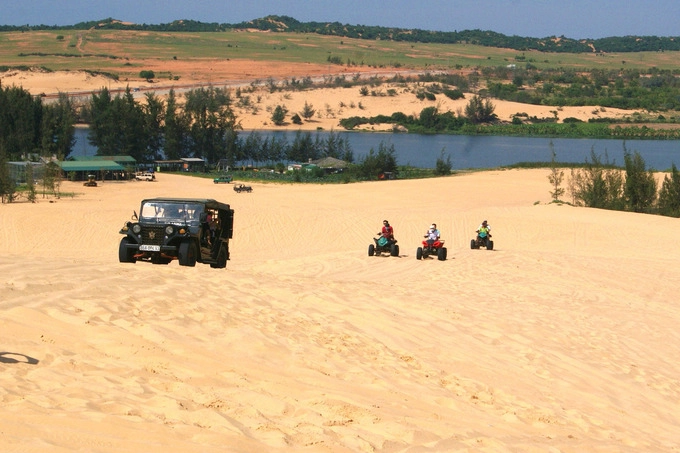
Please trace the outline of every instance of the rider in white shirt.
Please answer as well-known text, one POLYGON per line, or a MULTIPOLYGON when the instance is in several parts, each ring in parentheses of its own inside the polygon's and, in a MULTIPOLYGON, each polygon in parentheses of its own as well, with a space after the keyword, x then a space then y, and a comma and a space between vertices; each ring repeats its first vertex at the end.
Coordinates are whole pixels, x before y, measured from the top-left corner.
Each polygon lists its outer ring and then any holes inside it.
POLYGON ((428 243, 433 244, 437 241, 439 240, 440 236, 439 230, 436 228, 436 224, 432 224, 425 235, 424 236, 426 239, 428 243))

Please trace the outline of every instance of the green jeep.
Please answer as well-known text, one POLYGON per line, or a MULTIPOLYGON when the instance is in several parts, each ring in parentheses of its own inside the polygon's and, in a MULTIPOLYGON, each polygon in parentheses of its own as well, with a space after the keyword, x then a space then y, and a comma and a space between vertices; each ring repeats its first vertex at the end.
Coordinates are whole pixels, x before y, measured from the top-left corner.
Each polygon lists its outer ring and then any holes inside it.
POLYGON ((158 198, 142 200, 139 217, 135 211, 131 221, 126 221, 120 233, 124 235, 119 244, 119 261, 123 263, 134 263, 138 261, 146 261, 156 264, 167 264, 176 259, 181 266, 195 266, 196 262, 208 264, 213 268, 225 268, 229 259, 229 241, 232 237, 234 212, 229 205, 210 199, 158 198))

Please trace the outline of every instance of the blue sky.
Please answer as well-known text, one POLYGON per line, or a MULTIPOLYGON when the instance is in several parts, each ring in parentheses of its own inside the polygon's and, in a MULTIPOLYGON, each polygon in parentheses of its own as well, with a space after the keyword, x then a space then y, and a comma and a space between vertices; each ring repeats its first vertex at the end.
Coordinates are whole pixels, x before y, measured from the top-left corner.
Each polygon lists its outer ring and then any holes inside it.
POLYGON ((622 0, 388 0, 234 0, 116 0, 103 2, 98 0, 0 0, 0 25, 70 25, 84 21, 112 18, 138 23, 159 24, 181 19, 191 19, 204 22, 236 23, 271 15, 286 15, 303 22, 337 22, 354 25, 373 25, 441 31, 458 31, 470 29, 490 30, 505 34, 532 37, 563 36, 576 39, 634 35, 680 36, 680 0, 654 0, 644 1, 622 0))

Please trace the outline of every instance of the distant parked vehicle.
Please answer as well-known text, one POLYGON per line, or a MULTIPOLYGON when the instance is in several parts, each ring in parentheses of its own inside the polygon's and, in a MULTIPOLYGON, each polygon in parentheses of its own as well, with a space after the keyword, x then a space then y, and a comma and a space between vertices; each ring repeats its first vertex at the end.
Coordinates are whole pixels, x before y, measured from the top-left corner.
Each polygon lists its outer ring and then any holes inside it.
POLYGON ((150 172, 140 172, 142 173, 138 173, 135 175, 135 179, 141 181, 148 181, 152 182, 156 180, 155 175, 154 173, 150 172))
POLYGON ((230 175, 222 175, 224 176, 220 176, 213 179, 213 181, 215 184, 224 183, 231 183, 233 179, 234 178, 230 175))
POLYGON ((88 175, 88 179, 83 185, 87 187, 97 187, 97 184, 95 175, 90 175, 92 174, 88 175))

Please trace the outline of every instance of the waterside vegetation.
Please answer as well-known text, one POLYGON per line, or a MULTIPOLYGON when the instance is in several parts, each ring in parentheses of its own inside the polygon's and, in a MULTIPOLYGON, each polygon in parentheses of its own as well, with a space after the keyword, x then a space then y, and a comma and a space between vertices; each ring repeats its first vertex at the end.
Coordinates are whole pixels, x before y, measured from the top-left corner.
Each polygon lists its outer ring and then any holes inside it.
MULTIPOLYGON (((421 133, 439 133, 583 137, 677 139, 680 123, 680 71, 677 67, 680 39, 652 37, 613 37, 600 40, 571 40, 565 37, 539 38, 505 37, 497 33, 476 30, 451 33, 323 23, 303 23, 287 16, 270 16, 238 24, 208 24, 191 21, 178 21, 168 24, 131 24, 111 19, 85 22, 71 26, 0 27, 0 47, 0 72, 11 70, 36 70, 43 71, 80 70, 105 75, 115 80, 178 81, 182 76, 169 70, 150 70, 143 65, 147 62, 248 59, 262 61, 328 65, 328 75, 321 80, 308 77, 281 80, 265 79, 253 81, 249 89, 238 90, 235 97, 244 102, 256 86, 266 86, 270 91, 305 90, 326 87, 357 87, 363 96, 389 96, 406 91, 432 104, 417 116, 396 112, 376 117, 351 117, 342 119, 341 125, 349 130, 363 124, 393 124, 394 130, 421 133), (556 106, 552 116, 537 119, 518 110, 511 121, 498 121, 489 114, 476 117, 466 112, 440 111, 439 99, 470 97, 470 93, 489 107, 495 99, 526 104, 556 106), (557 119, 560 109, 569 106, 592 106, 592 117, 585 125, 574 118, 557 119), (358 68, 382 68, 402 71, 391 78, 374 77, 367 79, 358 76, 358 68), (635 112, 613 124, 605 113, 608 108, 627 109, 635 112), (674 126, 660 128, 656 124, 674 126)), ((278 106, 271 123, 277 125, 309 119, 301 112, 288 112, 284 104, 278 106)))
MULTIPOLYGON (((393 113, 389 115, 343 118, 339 123, 349 131, 363 124, 391 124, 394 132, 616 138, 680 139, 680 71, 677 67, 680 39, 648 37, 632 40, 628 37, 587 40, 510 38, 489 32, 440 33, 366 27, 337 27, 333 24, 300 23, 288 17, 270 17, 231 26, 182 21, 158 26, 126 24, 110 19, 66 27, 0 27, 0 46, 0 72, 15 70, 80 70, 117 79, 178 81, 181 75, 145 68, 145 61, 227 59, 238 58, 328 65, 328 75, 320 80, 311 77, 257 80, 235 90, 216 88, 208 84, 179 95, 172 91, 165 98, 148 91, 142 103, 134 98, 130 90, 115 95, 105 88, 78 102, 64 94, 48 103, 20 88, 0 86, 0 168, 7 160, 29 160, 41 156, 68 159, 74 142, 74 124, 90 124, 90 143, 98 148, 98 155, 127 154, 140 162, 198 156, 213 166, 221 160, 232 166, 239 163, 276 167, 284 161, 303 162, 329 156, 347 161, 349 170, 330 177, 344 182, 418 173, 398 165, 391 147, 383 144, 356 163, 349 145, 333 135, 325 141, 314 140, 310 133, 299 133, 292 143, 260 138, 256 133, 242 140, 235 106, 254 105, 255 91, 264 87, 272 93, 338 87, 359 90, 361 96, 393 96, 398 91, 431 103, 418 114, 393 113), (551 117, 537 118, 518 111, 510 121, 501 121, 494 113, 494 99, 528 104, 556 106, 551 117), (561 108, 568 106, 591 106, 593 117, 586 122, 573 118, 558 119, 561 108), (363 67, 409 70, 393 76, 362 78, 353 69, 363 67), (466 108, 455 112, 440 110, 439 99, 467 99, 466 108), (602 114, 609 108, 627 109, 636 112, 615 122, 602 114)), ((306 102, 303 111, 293 113, 283 102, 272 111, 272 124, 300 123, 314 117, 314 107, 306 102)), ((439 175, 451 174, 451 160, 442 154, 433 173, 439 175)), ((294 181, 325 176, 313 169, 311 173, 290 172, 294 181)), ((589 181, 575 172, 571 181, 589 181)), ((580 201, 589 206, 587 195, 580 201)))

